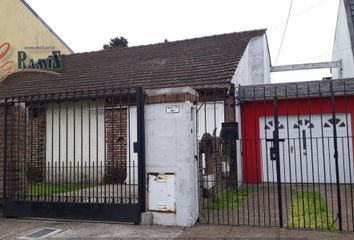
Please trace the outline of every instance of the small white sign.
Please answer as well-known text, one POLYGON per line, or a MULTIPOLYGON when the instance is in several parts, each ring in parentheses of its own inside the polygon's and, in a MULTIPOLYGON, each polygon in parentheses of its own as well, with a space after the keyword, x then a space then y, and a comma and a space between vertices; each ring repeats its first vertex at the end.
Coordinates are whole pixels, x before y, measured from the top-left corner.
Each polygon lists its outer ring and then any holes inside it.
POLYGON ((170 105, 172 106, 167 106, 166 108, 166 112, 169 113, 179 113, 180 111, 180 106, 178 105, 170 105))

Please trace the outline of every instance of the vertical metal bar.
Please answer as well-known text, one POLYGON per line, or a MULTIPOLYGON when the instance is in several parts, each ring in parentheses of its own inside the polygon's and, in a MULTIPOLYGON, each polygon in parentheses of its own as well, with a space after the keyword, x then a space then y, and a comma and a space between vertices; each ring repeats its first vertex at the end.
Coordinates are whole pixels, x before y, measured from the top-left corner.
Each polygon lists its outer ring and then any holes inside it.
MULTIPOLYGON (((286 116, 286 124, 287 136, 288 154, 289 171, 290 187, 290 197, 291 215, 291 221, 293 225, 292 227, 294 227, 294 218, 293 199, 293 194, 292 175, 291 153, 290 144, 290 133, 289 114, 289 109, 288 90, 288 86, 286 86, 285 91, 285 98, 286 116)), ((296 175, 295 173, 295 177, 296 179, 296 175)))
MULTIPOLYGON (((80 176, 80 187, 81 191, 80 198, 80 202, 83 202, 84 188, 83 181, 84 183, 84 171, 86 173, 86 169, 84 169, 84 163, 83 152, 84 154, 83 147, 83 130, 84 132, 83 125, 83 102, 81 99, 80 106, 80 169, 81 167, 80 176)), ((86 194, 86 189, 85 192, 86 194)), ((85 175, 86 178, 86 174, 85 175)))
POLYGON ((10 167, 11 173, 11 196, 13 200, 16 200, 15 196, 16 190, 16 181, 15 179, 16 175, 15 171, 14 154, 14 120, 15 116, 14 111, 14 98, 12 98, 11 107, 11 138, 10 152, 11 160, 10 164, 11 168, 10 167))
MULTIPOLYGON (((29 159, 30 157, 29 171, 33 177, 33 112, 30 111, 34 111, 33 110, 30 104, 28 108, 29 110, 29 115, 28 113, 29 123, 29 144, 28 142, 30 149, 29 148, 30 155, 29 159)), ((30 177, 29 182, 30 187, 34 186, 33 184, 32 177, 30 177)), ((33 200, 34 191, 30 191, 30 200, 33 200)), ((13 108, 11 108, 11 115, 13 119, 13 108)), ((11 145, 11 157, 12 155, 12 143, 11 145)), ((31 100, 30 99, 31 103, 33 100, 33 96, 31 100)), ((12 127, 11 132, 11 133, 13 132, 12 127)), ((12 142, 12 136, 11 138, 11 144, 12 142)))
MULTIPOLYGON (((310 91, 310 87, 308 82, 307 87, 307 104, 308 108, 309 124, 310 124, 308 127, 310 131, 310 143, 311 157, 310 155, 311 160, 312 180, 312 185, 313 193, 314 201, 313 199, 314 208, 315 228, 317 228, 317 217, 316 198, 316 191, 315 180, 314 161, 313 146, 313 142, 312 123, 312 111, 311 106, 310 91)), ((311 197, 308 197, 308 201, 309 217, 311 220, 310 198, 311 197)), ((309 176, 307 176, 307 180, 309 184, 310 180, 309 182, 309 176)), ((311 229, 311 221, 309 221, 310 226, 309 226, 311 229)), ((307 156, 307 160, 308 160, 308 154, 306 151, 307 156)), ((307 167, 309 163, 307 161, 307 165, 307 167)), ((307 142, 307 139, 304 140, 307 142)), ((310 194, 309 190, 308 193, 309 194, 310 194)))
POLYGON ((342 231, 343 230, 342 221, 342 214, 341 201, 340 184, 339 169, 338 156, 338 152, 337 133, 337 125, 335 119, 336 121, 336 107, 334 94, 333 87, 333 82, 331 81, 330 83, 331 99, 332 114, 333 126, 334 149, 335 168, 336 174, 336 180, 337 194, 338 214, 339 226, 339 230, 342 231))
MULTIPOLYGON (((208 132, 207 127, 207 102, 204 102, 204 133, 206 133, 208 132)), ((205 151, 204 155, 205 169, 208 170, 207 168, 208 156, 205 151)), ((207 215, 208 221, 207 220, 208 224, 210 220, 210 212, 208 207, 207 208, 207 215)), ((208 191, 209 187, 209 178, 207 174, 206 182, 207 188, 208 191)), ((207 201, 206 206, 210 206, 209 205, 209 196, 207 196, 206 199, 207 201)), ((213 215, 212 219, 214 220, 214 213, 213 211, 213 215)), ((212 196, 213 200, 211 201, 214 201, 214 195, 212 196)), ((203 135, 202 136, 203 138, 203 135)), ((208 171, 207 173, 208 174, 208 171)), ((204 182, 204 179, 203 180, 204 182)))
POLYGON ((102 176, 102 184, 104 184, 104 203, 106 203, 107 199, 107 183, 105 179, 107 176, 107 143, 108 145, 107 136, 107 121, 106 116, 107 112, 106 109, 107 99, 105 94, 105 97, 103 101, 103 117, 104 127, 103 132, 104 138, 103 136, 104 142, 104 147, 103 145, 104 151, 103 165, 104 169, 104 176, 102 176))
MULTIPOLYGON (((301 143, 301 128, 303 125, 304 118, 300 120, 300 110, 299 105, 300 107, 299 94, 299 88, 297 83, 296 86, 296 101, 297 105, 298 131, 298 137, 299 137, 298 141, 299 145, 299 152, 300 168, 301 186, 301 193, 302 203, 302 207, 305 213, 304 189, 303 172, 303 161, 302 150, 303 146, 301 143)), ((304 212, 303 217, 303 227, 307 226, 306 225, 306 219, 305 215, 306 215, 304 212)), ((300 223, 299 221, 299 225, 300 227, 300 223)), ((297 197, 298 199, 298 194, 297 197)), ((300 217, 299 220, 300 222, 300 217)))
MULTIPOLYGON (((235 161, 235 171, 236 171, 234 180, 231 179, 232 182, 233 180, 236 184, 236 196, 238 200, 239 182, 239 176, 238 174, 239 168, 242 169, 242 158, 239 161, 238 156, 238 148, 241 152, 241 141, 242 137, 241 135, 242 131, 240 130, 239 137, 239 139, 235 141, 234 145, 235 147, 235 158, 231 161, 235 161), (240 145, 240 148, 237 147, 239 141, 240 145), (237 165, 240 161, 241 165, 241 166, 237 165)), ((237 113, 236 108, 236 98, 235 91, 232 96, 233 100, 233 106, 235 109, 235 119, 237 122, 237 118, 236 113, 237 113)), ((234 211, 232 211, 232 222, 234 225, 234 211)), ((232 209, 234 208, 233 205, 234 204, 232 201, 232 209)), ((239 130, 240 128, 241 130, 241 126, 239 126, 239 130)), ((239 212, 239 208, 237 209, 238 211, 236 212, 239 212)), ((241 119, 241 116, 238 118, 241 119)), ((230 166, 230 170, 231 172, 231 168, 230 166)), ((238 107, 241 108, 241 106, 238 107)), ((230 172, 229 174, 231 174, 230 172)))
MULTIPOLYGON (((354 231, 354 209, 353 188, 352 171, 353 167, 352 162, 352 158, 351 156, 352 152, 351 148, 350 139, 352 139, 352 132, 349 133, 349 124, 352 124, 349 122, 348 115, 348 104, 347 85, 347 81, 344 81, 344 92, 345 106, 346 128, 347 142, 347 146, 349 169, 350 190, 350 197, 351 215, 352 227, 352 231, 354 231)), ((348 229, 349 232, 349 219, 347 223, 348 229)), ((352 128, 351 131, 353 131, 352 128)))
MULTIPOLYGON (((53 94, 51 97, 51 170, 51 186, 54 187, 54 184, 53 184, 55 180, 54 175, 54 106, 55 106, 53 102, 53 94)), ((53 203, 54 199, 54 194, 51 194, 51 200, 53 203)))
POLYGON ((48 110, 47 103, 47 95, 45 95, 44 104, 44 137, 43 141, 44 147, 43 159, 44 169, 44 190, 45 188, 44 199, 46 201, 48 201, 48 187, 47 180, 48 182, 47 175, 48 175, 47 170, 47 132, 47 108, 48 110))
MULTIPOLYGON (((338 144, 342 147, 342 159, 343 175, 344 183, 346 183, 347 178, 346 174, 346 170, 349 169, 350 171, 350 168, 346 168, 345 159, 345 150, 344 137, 340 137, 341 143, 342 144, 338 144)), ((348 186, 344 185, 344 192, 345 208, 346 224, 347 222, 346 226, 347 226, 346 230, 349 231, 349 220, 348 215, 349 217, 348 210, 347 193, 347 187, 348 186)))
MULTIPOLYGON (((316 147, 315 145, 317 160, 317 165, 318 181, 318 189, 319 193, 321 194, 321 188, 320 169, 319 165, 320 167, 319 152, 319 147, 318 140, 319 140, 316 136, 316 147)), ((323 226, 323 219, 322 212, 320 209, 320 226, 323 226)), ((322 203, 322 202, 320 199, 319 204, 319 208, 322 209, 323 209, 322 206, 323 208, 322 203)), ((321 195, 320 194, 320 196, 321 199, 321 195)), ((321 127, 322 129, 322 126, 321 127)), ((326 207, 327 209, 327 206, 326 207)), ((317 229, 317 226, 316 227, 317 229)))
MULTIPOLYGON (((68 159, 68 133, 69 135, 68 126, 68 115, 69 111, 68 110, 68 106, 69 102, 67 101, 66 100, 65 108, 66 114, 65 112, 66 118, 65 126, 66 128, 66 140, 65 138, 66 143, 65 146, 66 144, 65 150, 66 148, 65 165, 65 179, 64 186, 66 187, 65 192, 65 201, 68 201, 68 194, 71 189, 66 189, 71 186, 71 181, 69 181, 68 176, 68 166, 69 168, 68 159)), ((67 94, 66 97, 67 99, 67 94)), ((69 177, 70 179, 70 176, 69 177)))
MULTIPOLYGON (((242 224, 245 224, 246 217, 247 215, 247 225, 250 225, 249 204, 249 200, 247 197, 246 202, 248 204, 241 204, 245 207, 243 209, 243 213, 242 217, 243 221, 242 224), (247 214, 246 216, 246 212, 247 210, 247 214)), ((247 160, 250 159, 248 153, 250 153, 249 148, 249 144, 252 140, 252 138, 253 137, 249 136, 247 138, 246 136, 245 147, 246 151, 244 156, 245 156, 247 160)), ((250 190, 249 189, 249 178, 245 183, 246 191, 250 190)), ((245 168, 246 168, 248 172, 250 167, 248 161, 245 161, 245 168)))
POLYGON ((99 135, 99 130, 98 123, 99 125, 98 108, 98 100, 99 100, 97 95, 98 95, 96 91, 96 96, 95 100, 96 104, 96 141, 96 185, 94 189, 96 189, 96 202, 99 203, 99 188, 101 193, 102 191, 102 186, 103 185, 99 186, 99 140, 98 133, 99 135))
POLYGON ((75 100, 71 103, 73 103, 73 156, 72 160, 73 164, 73 183, 75 187, 75 191, 73 193, 73 202, 76 202, 77 187, 76 180, 76 104, 75 100))
MULTIPOLYGON (((256 163, 257 181, 255 184, 256 184, 257 198, 257 209, 258 225, 260 225, 260 205, 259 203, 260 199, 259 192, 259 188, 258 177, 260 177, 259 174, 259 162, 263 161, 261 160, 259 160, 257 154, 257 145, 256 143, 258 142, 257 135, 259 135, 260 134, 256 131, 254 131, 254 143, 253 143, 255 148, 254 150, 256 154, 256 160, 255 158, 256 163)), ((253 125, 254 123, 254 128, 256 128, 258 119, 256 116, 256 97, 255 88, 253 88, 253 110, 254 120, 253 125)), ((256 225, 256 224, 255 204, 253 200, 253 204, 254 212, 253 210, 254 218, 254 225, 256 225)))
MULTIPOLYGON (((58 144, 58 168, 59 172, 57 182, 58 180, 57 185, 60 193, 61 191, 61 157, 61 102, 59 102, 58 105, 58 112, 59 110, 58 117, 59 124, 58 129, 59 129, 58 144)), ((61 194, 59 194, 59 203, 61 200, 61 194)), ((32 135, 32 131, 31 129, 31 133, 32 135)), ((59 97, 60 99, 60 96, 59 97)))
POLYGON ((128 157, 127 155, 128 161, 128 169, 129 171, 127 173, 129 177, 129 182, 127 182, 129 189, 129 199, 128 204, 132 203, 132 190, 131 188, 134 183, 133 181, 132 183, 132 174, 134 174, 134 168, 132 173, 131 164, 132 166, 131 160, 132 162, 131 155, 131 147, 132 149, 131 140, 131 127, 130 123, 131 119, 130 118, 131 114, 130 109, 131 109, 129 105, 130 105, 130 94, 128 91, 128 100, 127 119, 127 143, 129 147, 127 148, 128 152, 127 151, 128 157))
MULTIPOLYGON (((273 180, 272 188, 274 197, 276 197, 275 194, 276 190, 278 192, 277 190, 278 184, 274 184, 274 182, 278 182, 276 178, 277 170, 277 161, 275 161, 275 165, 274 167, 273 160, 271 168, 272 174, 272 182, 273 180), (274 169, 275 166, 275 171, 274 169)), ((273 201, 274 213, 274 223, 276 227, 277 221, 277 220, 276 216, 279 215, 279 214, 279 210, 277 215, 277 211, 279 208, 279 203, 277 208, 277 201, 273 201)), ((274 139, 274 132, 276 124, 277 126, 279 125, 279 121, 277 122, 275 122, 274 115, 274 98, 273 100, 273 117, 274 123, 273 121, 274 127, 273 125, 274 129, 272 133, 272 135, 273 141, 274 139)), ((271 143, 274 148, 279 150, 279 142, 278 145, 278 149, 274 144, 274 142, 271 142, 271 143)), ((275 88, 275 92, 274 96, 277 96, 277 88, 275 88)), ((279 158, 280 160, 280 156, 279 154, 279 158)), ((278 101, 277 102, 278 104, 278 101)))
POLYGON ((115 168, 115 139, 115 127, 114 127, 116 115, 115 117, 114 102, 115 97, 113 92, 112 91, 111 102, 111 118, 110 122, 111 130, 111 151, 113 151, 109 154, 111 154, 111 162, 112 166, 111 167, 111 171, 110 175, 112 187, 112 191, 109 192, 112 192, 112 203, 115 203, 115 184, 112 184, 112 181, 114 181, 112 174, 114 174, 115 168))
POLYGON ((18 176, 19 174, 18 179, 20 186, 17 196, 16 200, 21 200, 22 194, 22 189, 21 185, 23 184, 23 190, 25 187, 25 182, 22 182, 22 172, 21 163, 20 152, 20 148, 21 142, 20 144, 21 120, 21 104, 20 100, 18 100, 17 105, 17 116, 16 114, 17 122, 17 159, 18 176))
POLYGON ((146 206, 145 185, 146 187, 145 178, 146 178, 145 173, 145 138, 144 115, 144 92, 143 87, 137 87, 136 89, 136 93, 137 101, 136 99, 137 109, 137 132, 138 140, 137 138, 138 144, 138 181, 139 203, 141 208, 141 212, 145 212, 146 206))
POLYGON ((199 153, 199 143, 198 139, 199 131, 199 118, 198 114, 199 106, 200 103, 196 103, 195 105, 196 123, 195 121, 196 136, 195 134, 196 139, 195 140, 197 144, 196 148, 197 150, 196 154, 197 158, 198 170, 198 183, 199 189, 198 187, 199 201, 198 205, 199 209, 199 215, 204 218, 204 204, 203 193, 202 176, 202 172, 200 162, 200 157, 201 157, 199 153))
MULTIPOLYGON (((264 128, 264 137, 265 137, 264 141, 266 146, 265 151, 265 155, 267 178, 267 191, 268 209, 268 222, 270 227, 272 224, 272 216, 271 218, 272 213, 270 203, 270 183, 269 179, 270 169, 268 162, 269 162, 268 142, 266 140, 268 137, 266 128, 264 128)), ((264 118, 264 126, 266 126, 267 122, 267 110, 266 112, 267 107, 266 90, 265 85, 263 88, 263 100, 264 118)), ((273 209, 274 211, 276 210, 274 209, 273 209)))
POLYGON ((92 179, 91 172, 91 104, 92 98, 91 100, 90 91, 88 94, 88 187, 88 202, 91 202, 91 177, 92 179))
MULTIPOLYGON (((221 154, 227 153, 229 159, 233 159, 232 158, 234 154, 234 141, 225 141, 224 144, 220 141, 219 143, 221 147, 221 154), (226 144, 230 144, 230 149, 228 154, 225 150, 227 149, 226 144)), ((225 162, 225 166, 224 173, 222 167, 221 170, 221 176, 222 190, 228 191, 228 180, 227 178, 223 179, 223 175, 228 176, 226 163, 225 162)), ((231 224, 229 223, 230 213, 230 201, 229 196, 226 197, 227 203, 226 214, 222 213, 223 220, 223 224, 231 224), (225 222, 225 218, 226 216, 226 220, 225 222)), ((223 113, 224 121, 226 121, 227 113, 226 115, 227 107, 233 108, 232 107, 234 106, 232 104, 228 105, 227 103, 227 99, 231 99, 229 95, 228 97, 227 94, 228 93, 223 92, 224 96, 226 96, 227 96, 224 100, 223 101, 224 110, 223 113)), ((234 193, 231 193, 231 199, 233 198, 234 193)), ((231 112, 234 113, 234 111, 231 112)))
POLYGON ((322 147, 323 165, 323 169, 325 193, 325 197, 326 215, 325 217, 326 221, 326 225, 329 230, 329 222, 328 203, 327 185, 326 168, 325 149, 325 140, 324 133, 323 114, 323 97, 321 91, 321 85, 319 81, 318 83, 319 87, 320 103, 320 109, 321 127, 321 133, 322 147))
MULTIPOLYGON (((24 144, 23 155, 24 159, 23 168, 23 180, 25 184, 26 182, 27 164, 27 111, 26 100, 26 96, 24 99, 24 144)), ((24 190, 24 200, 28 199, 27 198, 27 195, 28 191, 26 191, 28 185, 27 184, 24 190)))
MULTIPOLYGON (((218 163, 216 163, 215 166, 215 177, 216 193, 218 199, 219 197, 219 175, 218 163)), ((217 128, 216 125, 216 101, 214 100, 212 104, 213 113, 212 111, 213 116, 213 120, 214 130, 217 128)), ((220 212, 221 211, 217 210, 217 222, 220 223, 220 212)), ((217 140, 215 136, 213 136, 214 147, 215 146, 217 145, 217 140)), ((212 95, 213 94, 214 98, 216 96, 216 92, 214 88, 212 95)), ((219 202, 218 203, 219 205, 219 202)))
MULTIPOLYGON (((40 159, 40 123, 40 104, 38 101, 38 105, 36 108, 37 113, 36 117, 37 131, 36 141, 37 145, 37 149, 36 156, 37 154, 36 161, 37 161, 36 166, 36 176, 38 179, 39 175, 38 177, 39 166, 41 166, 40 159)), ((43 191, 42 182, 38 182, 39 188, 37 199, 38 200, 40 200, 40 196, 43 195, 43 191)), ((40 171, 39 173, 41 173, 40 171)))
POLYGON ((276 158, 276 162, 277 182, 278 199, 279 215, 279 224, 282 229, 283 226, 283 218, 282 199, 281 179, 280 159, 279 148, 279 131, 278 112, 278 97, 276 96, 275 95, 273 104, 274 108, 274 137, 273 135, 276 158))
POLYGON ((7 184, 8 180, 7 171, 7 131, 8 113, 8 100, 9 99, 5 98, 4 115, 4 128, 3 133, 4 149, 3 158, 4 156, 3 174, 3 193, 4 199, 6 199, 8 198, 7 191, 7 184))
MULTIPOLYGON (((119 143, 118 141, 119 147, 119 155, 118 157, 119 161, 120 175, 121 173, 124 177, 124 173, 123 154, 123 144, 122 137, 124 136, 123 133, 122 129, 123 121, 122 115, 124 110, 123 111, 122 104, 122 93, 120 89, 119 94, 118 112, 119 118, 119 130, 118 128, 119 134, 118 132, 119 139, 119 143)), ((122 183, 117 186, 120 186, 120 203, 123 203, 123 191, 124 181, 122 176, 122 183)), ((119 191, 117 194, 118 197, 119 193, 119 191)), ((124 159, 125 161, 127 160, 125 159, 124 159)))

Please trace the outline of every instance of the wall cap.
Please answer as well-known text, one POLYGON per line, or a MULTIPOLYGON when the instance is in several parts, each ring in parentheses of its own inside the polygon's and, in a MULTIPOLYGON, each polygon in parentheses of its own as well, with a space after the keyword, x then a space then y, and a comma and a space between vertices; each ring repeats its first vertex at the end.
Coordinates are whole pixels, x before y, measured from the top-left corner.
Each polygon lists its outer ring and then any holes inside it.
POLYGON ((167 95, 181 94, 188 93, 195 96, 198 96, 198 94, 193 88, 189 87, 178 87, 176 88, 168 88, 156 89, 148 90, 150 89, 145 90, 145 94, 148 96, 152 96, 167 95))

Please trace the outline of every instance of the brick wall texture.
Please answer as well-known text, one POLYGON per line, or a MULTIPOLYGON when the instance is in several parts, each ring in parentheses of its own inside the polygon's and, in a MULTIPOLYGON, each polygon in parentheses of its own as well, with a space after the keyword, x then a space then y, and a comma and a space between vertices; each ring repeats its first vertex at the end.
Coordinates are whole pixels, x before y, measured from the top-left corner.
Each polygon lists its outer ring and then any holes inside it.
POLYGON ((127 152, 128 136, 127 132, 128 122, 127 109, 106 109, 105 115, 106 147, 106 158, 107 156, 105 182, 108 183, 123 183, 126 178, 127 152))
POLYGON ((26 172, 28 181, 33 182, 42 182, 45 178, 45 147, 46 115, 45 111, 38 109, 39 108, 30 110, 30 111, 26 125, 26 157, 27 167, 26 172))
POLYGON ((5 117, 5 107, 1 105, 0 110, 0 196, 4 196, 4 188, 3 190, 4 182, 4 176, 3 176, 5 166, 6 170, 6 196, 14 199, 18 199, 24 195, 25 187, 26 183, 25 170, 25 160, 24 152, 25 142, 25 109, 21 106, 11 106, 7 108, 7 137, 6 166, 5 165, 4 156, 4 139, 5 117))

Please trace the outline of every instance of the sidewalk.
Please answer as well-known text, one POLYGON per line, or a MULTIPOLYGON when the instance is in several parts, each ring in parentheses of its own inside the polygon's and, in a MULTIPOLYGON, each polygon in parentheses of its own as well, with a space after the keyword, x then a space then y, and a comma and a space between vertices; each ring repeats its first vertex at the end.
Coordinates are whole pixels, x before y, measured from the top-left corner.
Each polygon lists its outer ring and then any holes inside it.
POLYGON ((354 240, 354 233, 343 233, 322 231, 302 230, 293 230, 283 229, 272 227, 256 227, 242 226, 200 225, 185 230, 182 234, 178 236, 178 239, 225 239, 248 240, 274 239, 281 240, 303 240, 307 239, 334 240, 340 239, 341 240, 354 240))
POLYGON ((190 228, 155 226, 147 226, 126 224, 91 222, 68 221, 21 219, 8 219, 0 218, 0 239, 93 239, 239 239, 245 240, 276 239, 290 240, 291 239, 306 239, 335 240, 337 239, 350 240, 354 239, 354 233, 343 233, 331 232, 290 230, 275 228, 251 227, 227 226, 205 225, 200 225, 190 228), (59 231, 52 235, 47 235, 43 238, 23 238, 44 229, 50 230, 55 229, 59 231))
POLYGON ((91 222, 67 221, 56 221, 25 219, 8 219, 0 218, 0 239, 25 239, 24 237, 28 235, 44 229, 57 229, 61 232, 44 238, 27 238, 28 240, 33 239, 150 239, 172 239, 182 234, 184 228, 176 227, 147 226, 128 224, 109 223, 91 222))

